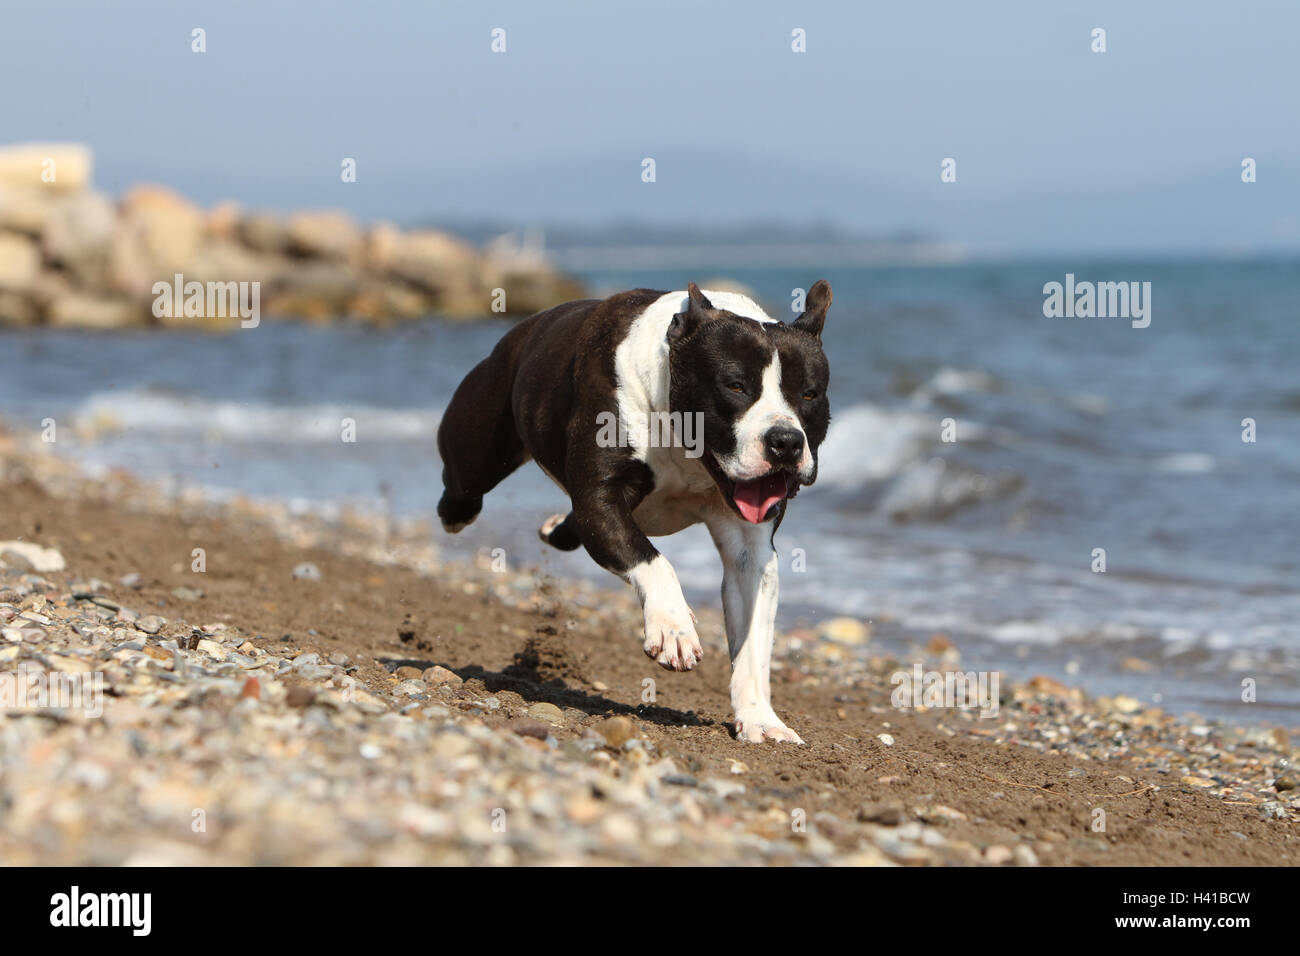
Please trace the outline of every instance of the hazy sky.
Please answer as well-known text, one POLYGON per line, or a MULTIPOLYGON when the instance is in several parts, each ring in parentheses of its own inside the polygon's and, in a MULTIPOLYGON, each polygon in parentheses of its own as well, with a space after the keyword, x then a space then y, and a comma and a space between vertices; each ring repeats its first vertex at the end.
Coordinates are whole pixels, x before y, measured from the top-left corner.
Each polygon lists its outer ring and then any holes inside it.
POLYGON ((742 220, 757 214, 833 218, 865 231, 913 224, 971 242, 1022 246, 1069 241, 1070 230, 1050 217, 1076 219, 1101 203, 1116 207, 1079 236, 1130 236, 1137 245, 1174 244, 1190 227, 1161 222, 1216 189, 1217 212, 1191 222, 1192 238, 1205 245, 1300 243, 1296 181, 1300 179, 1300 2, 1285 0, 842 2, 517 2, 119 2, 9 4, 0 35, 0 131, 4 141, 79 140, 95 148, 100 186, 113 192, 138 179, 163 180, 207 201, 229 196, 257 206, 337 205, 367 216, 484 215, 516 222, 566 215, 581 222, 617 216, 672 219, 694 214, 742 220), (1245 188, 1238 176, 1245 155, 1258 160, 1260 183, 1245 188), (659 161, 657 184, 640 183, 640 162, 646 155, 659 161), (958 183, 939 183, 939 162, 957 158, 958 183), (341 158, 357 158, 358 183, 340 183, 341 158), (807 53, 791 53, 791 29, 807 30, 807 53), (1092 28, 1106 28, 1108 52, 1090 51, 1092 28), (192 28, 206 29, 207 53, 190 52, 192 28), (494 27, 506 29, 507 53, 489 50, 494 27), (1143 213, 1140 195, 1167 197, 1143 213), (1254 203, 1240 223, 1233 210, 1254 203))

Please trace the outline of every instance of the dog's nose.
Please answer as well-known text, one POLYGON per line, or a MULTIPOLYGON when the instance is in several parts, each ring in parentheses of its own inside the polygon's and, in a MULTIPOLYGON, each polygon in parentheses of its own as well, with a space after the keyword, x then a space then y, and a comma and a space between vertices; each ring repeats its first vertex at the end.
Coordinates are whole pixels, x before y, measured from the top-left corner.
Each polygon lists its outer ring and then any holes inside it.
POLYGON ((801 430, 786 426, 777 426, 768 430, 764 436, 766 455, 770 462, 776 465, 797 465, 802 457, 805 439, 801 430))

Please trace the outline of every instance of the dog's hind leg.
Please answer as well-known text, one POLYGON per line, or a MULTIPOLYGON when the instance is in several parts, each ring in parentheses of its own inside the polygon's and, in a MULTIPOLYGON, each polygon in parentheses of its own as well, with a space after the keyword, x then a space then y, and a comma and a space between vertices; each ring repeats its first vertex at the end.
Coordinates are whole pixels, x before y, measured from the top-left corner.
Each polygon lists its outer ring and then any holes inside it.
POLYGON ((499 348, 469 373, 457 389, 439 424, 437 442, 443 465, 444 492, 436 508, 445 531, 456 533, 472 522, 481 510, 484 496, 530 458, 517 432, 508 388, 501 385, 510 381, 507 355, 499 348))
POLYGON ((539 529, 539 535, 543 541, 562 551, 572 551, 581 546, 581 542, 572 512, 567 515, 556 514, 547 519, 539 529))

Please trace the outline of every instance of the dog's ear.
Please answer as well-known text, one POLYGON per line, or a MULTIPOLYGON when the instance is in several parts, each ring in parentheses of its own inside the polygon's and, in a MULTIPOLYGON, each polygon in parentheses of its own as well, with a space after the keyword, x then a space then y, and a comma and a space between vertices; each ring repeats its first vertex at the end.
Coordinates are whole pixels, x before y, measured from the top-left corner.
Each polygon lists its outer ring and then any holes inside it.
POLYGON ((688 303, 685 311, 674 315, 667 332, 667 337, 671 341, 687 337, 695 331, 701 323, 715 316, 716 310, 710 301, 693 281, 688 286, 688 303))
POLYGON ((819 338, 833 297, 830 284, 824 279, 817 281, 807 293, 805 297, 805 310, 791 326, 819 338))

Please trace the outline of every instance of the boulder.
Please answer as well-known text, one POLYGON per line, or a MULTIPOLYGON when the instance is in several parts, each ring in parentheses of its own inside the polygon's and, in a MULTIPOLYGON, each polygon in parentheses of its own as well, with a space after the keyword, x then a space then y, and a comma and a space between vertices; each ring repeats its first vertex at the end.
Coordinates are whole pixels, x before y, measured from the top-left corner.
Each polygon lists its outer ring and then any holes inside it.
POLYGON ((207 237, 233 241, 237 238, 242 212, 241 207, 233 201, 224 201, 216 204, 207 212, 204 218, 204 233, 207 237))
POLYGON ((24 236, 11 233, 0 233, 0 290, 17 291, 27 291, 33 288, 39 276, 41 268, 41 258, 39 249, 35 242, 24 236))
POLYGON ((199 243, 203 226, 203 215, 197 206, 166 187, 148 185, 134 187, 122 200, 120 225, 110 247, 110 272, 114 289, 134 294, 147 294, 155 282, 170 279, 190 261, 199 243))
POLYGON ((29 188, 42 188, 61 193, 71 193, 86 190, 90 186, 92 167, 91 151, 82 144, 31 143, 0 147, 0 184, 29 188))
POLYGON ((270 213, 254 213, 240 221, 238 231, 240 240, 250 248, 263 252, 284 254, 289 251, 291 239, 288 224, 282 219, 270 213))
POLYGON ((54 192, 37 188, 21 187, 0 183, 0 228, 38 237, 44 229, 53 205, 59 194, 54 192))
POLYGON ((45 319, 48 324, 57 327, 91 329, 114 329, 143 324, 149 316, 148 307, 139 301, 119 298, 108 298, 86 293, 69 291, 52 297, 45 309, 45 319))
POLYGON ((208 281, 257 281, 265 284, 277 282, 287 276, 293 270, 293 264, 286 259, 249 249, 235 241, 217 238, 212 238, 200 244, 182 270, 187 280, 208 281))
POLYGON ((456 287, 470 287, 476 284, 478 275, 478 257, 473 247, 448 233, 435 230, 420 230, 398 235, 394 248, 387 250, 386 263, 379 268, 429 291, 440 292, 456 287))
POLYGON ((396 280, 387 280, 367 276, 346 306, 345 314, 350 317, 374 321, 393 319, 415 318, 431 314, 435 310, 429 297, 396 280))
POLYGON ((0 291, 0 326, 11 325, 30 325, 38 321, 40 313, 35 301, 30 296, 19 293, 0 291))
POLYGON ((362 250, 363 240, 362 233, 350 217, 340 211, 303 212, 290 218, 288 225, 290 253, 298 255, 348 261, 356 259, 362 250))
POLYGON ((339 263, 316 262, 312 263, 300 263, 279 279, 263 300, 263 312, 268 315, 296 316, 314 320, 324 320, 342 317, 347 314, 350 303, 361 287, 361 277, 355 269, 339 263))
POLYGON ((52 208, 41 237, 45 257, 55 264, 63 267, 84 286, 103 286, 107 281, 109 247, 117 226, 116 209, 111 201, 98 193, 80 193, 61 198, 52 208))

